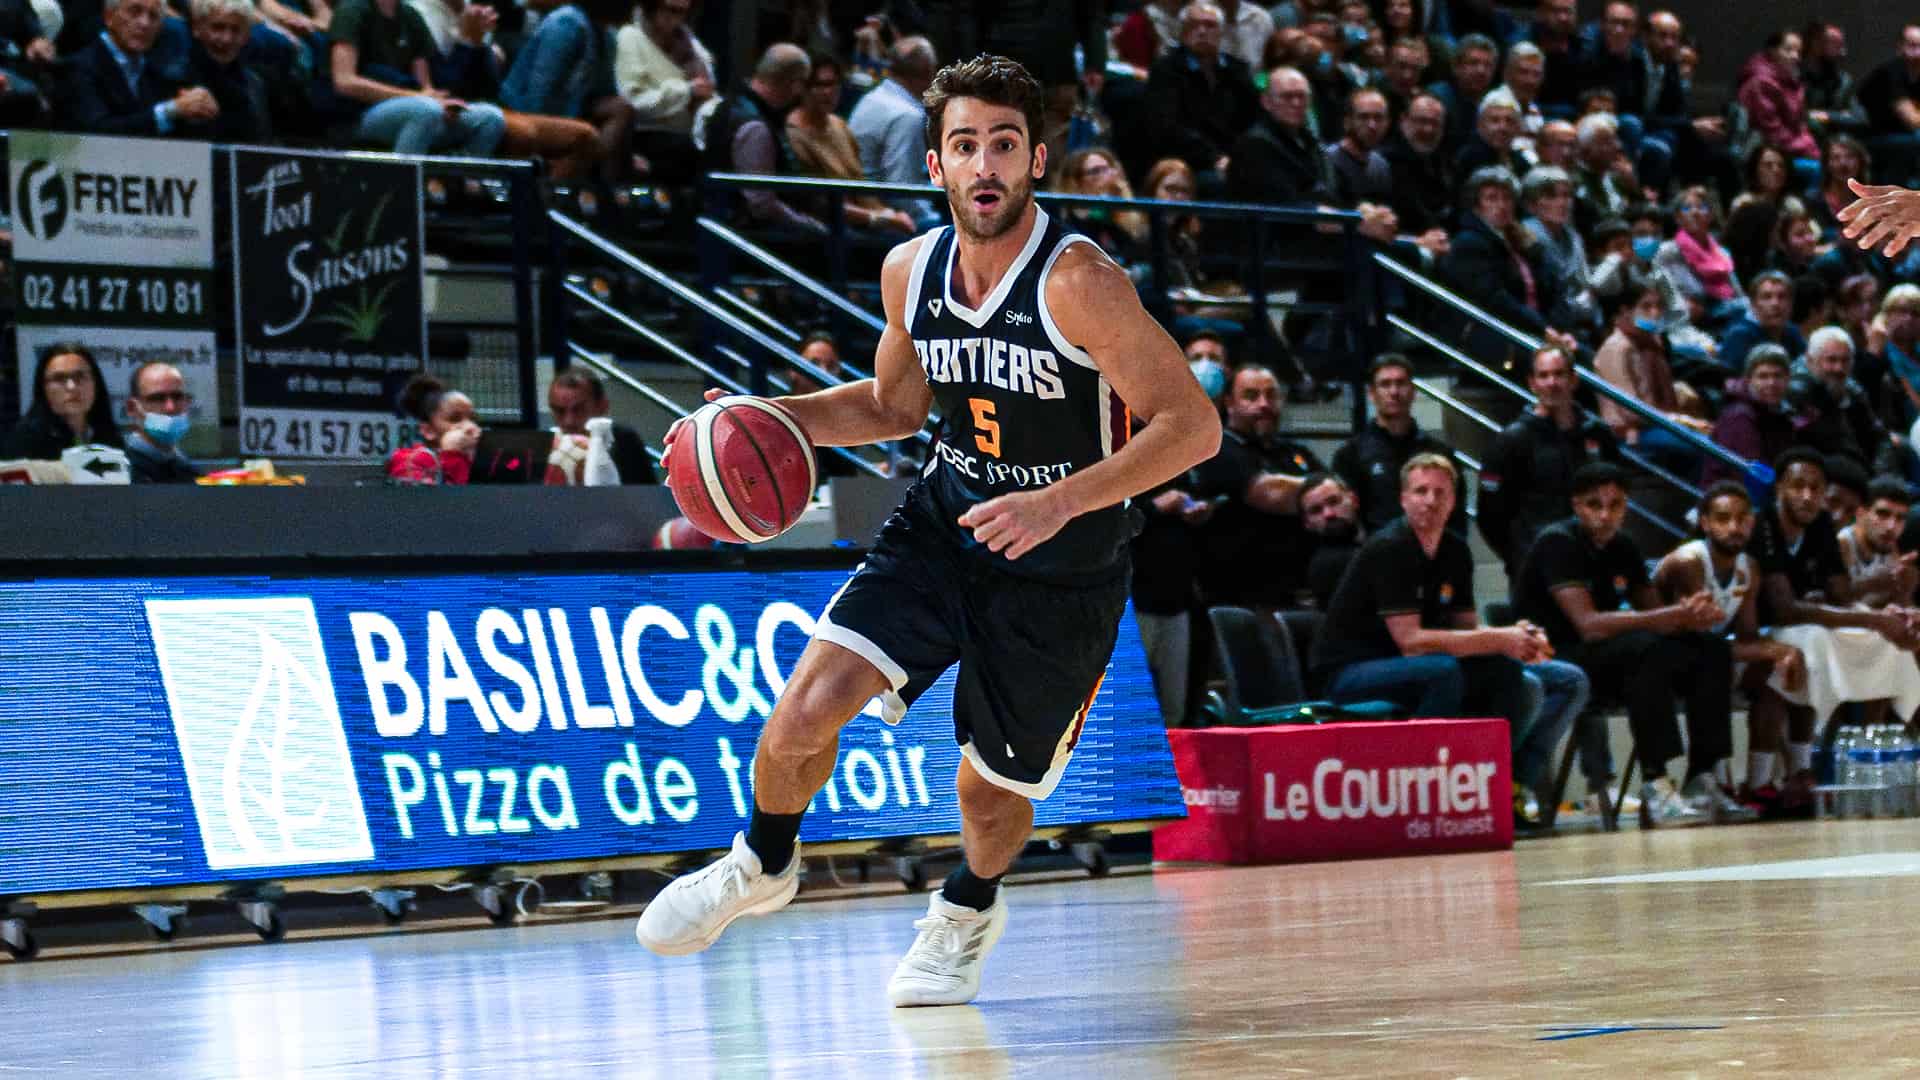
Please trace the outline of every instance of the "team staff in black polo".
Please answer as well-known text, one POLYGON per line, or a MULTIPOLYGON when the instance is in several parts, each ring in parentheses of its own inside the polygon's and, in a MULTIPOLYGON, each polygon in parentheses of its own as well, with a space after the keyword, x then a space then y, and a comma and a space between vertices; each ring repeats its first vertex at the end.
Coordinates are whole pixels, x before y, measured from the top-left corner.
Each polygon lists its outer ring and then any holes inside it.
POLYGON ((1447 529, 1458 476, 1449 458, 1421 453, 1408 461, 1400 473, 1402 517, 1367 539, 1338 584, 1315 646, 1310 670, 1321 691, 1334 701, 1390 700, 1415 716, 1495 715, 1507 718, 1516 733, 1531 723, 1531 702, 1522 665, 1551 656, 1545 635, 1531 623, 1499 628, 1480 627, 1473 597, 1473 559, 1466 540, 1447 529))
POLYGON ((1584 465, 1572 477, 1573 517, 1544 530, 1526 556, 1513 587, 1518 614, 1543 626, 1557 653, 1585 669, 1593 685, 1624 697, 1645 780, 1641 790, 1643 827, 1698 820, 1728 797, 1714 779, 1714 766, 1731 753, 1731 653, 1726 638, 1715 633, 1722 616, 1708 592, 1696 592, 1677 604, 1662 605, 1650 581, 1643 554, 1621 528, 1625 516, 1627 473, 1616 465, 1601 462, 1584 465), (1688 761, 1685 786, 1677 789, 1667 774, 1667 762, 1685 751, 1688 761), (1683 749, 1674 704, 1676 695, 1686 700, 1687 744, 1683 749))
POLYGON ((1191 471, 1193 496, 1216 503, 1218 508, 1200 532, 1202 557, 1197 571, 1206 603, 1259 607, 1291 607, 1299 603, 1306 586, 1307 553, 1312 544, 1302 525, 1298 500, 1303 478, 1324 468, 1309 448, 1277 437, 1283 393, 1275 373, 1262 365, 1244 365, 1234 370, 1227 393, 1225 429, 1218 454, 1191 471))
MULTIPOLYGON (((1400 468, 1417 453, 1431 453, 1453 459, 1453 448, 1422 430, 1412 416, 1413 386, 1411 365, 1403 355, 1387 353, 1375 360, 1368 369, 1368 395, 1374 418, 1335 452, 1331 466, 1359 496, 1362 524, 1370 531, 1378 530, 1400 515, 1400 468)), ((1454 512, 1448 523, 1449 528, 1465 537, 1466 523, 1464 486, 1456 486, 1454 512)))
POLYGON ((1477 522, 1484 539, 1503 560, 1511 579, 1539 532, 1567 516, 1573 473, 1581 466, 1595 460, 1620 462, 1618 444, 1610 429, 1595 416, 1583 415, 1573 400, 1577 382, 1571 359, 1558 349, 1545 348, 1533 355, 1527 383, 1536 400, 1532 410, 1504 428, 1496 437, 1479 474, 1477 522))

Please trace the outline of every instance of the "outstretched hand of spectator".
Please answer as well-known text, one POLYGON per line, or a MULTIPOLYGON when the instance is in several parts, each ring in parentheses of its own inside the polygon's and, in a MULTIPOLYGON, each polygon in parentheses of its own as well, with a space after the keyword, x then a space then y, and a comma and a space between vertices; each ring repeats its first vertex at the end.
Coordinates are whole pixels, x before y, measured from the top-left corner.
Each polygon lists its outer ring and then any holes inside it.
POLYGON ((1843 235, 1855 241, 1862 250, 1871 252, 1877 247, 1888 258, 1897 257, 1920 232, 1920 193, 1894 185, 1879 186, 1867 185, 1850 178, 1847 186, 1857 197, 1855 201, 1839 211, 1838 220, 1845 224, 1843 235))

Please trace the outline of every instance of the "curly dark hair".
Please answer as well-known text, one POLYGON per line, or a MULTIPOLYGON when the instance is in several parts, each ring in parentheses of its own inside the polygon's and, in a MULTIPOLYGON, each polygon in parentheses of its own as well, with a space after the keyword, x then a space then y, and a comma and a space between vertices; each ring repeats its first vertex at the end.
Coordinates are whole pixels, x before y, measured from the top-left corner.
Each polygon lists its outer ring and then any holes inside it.
POLYGON ((938 71, 922 99, 926 109, 925 133, 928 146, 937 150, 943 142, 945 107, 956 98, 974 98, 994 105, 1019 109, 1023 114, 1029 146, 1037 145, 1044 115, 1044 93, 1040 84, 1020 63, 1002 56, 982 54, 971 59, 947 65, 938 71))

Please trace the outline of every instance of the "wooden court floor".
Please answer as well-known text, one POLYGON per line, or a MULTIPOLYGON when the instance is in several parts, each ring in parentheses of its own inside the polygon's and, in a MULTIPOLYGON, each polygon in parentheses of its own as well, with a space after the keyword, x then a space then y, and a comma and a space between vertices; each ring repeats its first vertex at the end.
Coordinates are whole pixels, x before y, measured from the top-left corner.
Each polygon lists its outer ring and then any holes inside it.
POLYGON ((632 942, 630 918, 544 921, 506 930, 398 931, 186 951, 158 949, 0 965, 0 1076, 182 1077, 656 1076, 687 1080, 715 1077, 1147 1077, 1676 1075, 1680 1076, 1920 1076, 1920 983, 1911 929, 1920 911, 1920 821, 1861 821, 1584 835, 1526 842, 1512 853, 1262 868, 1142 868, 1098 881, 1060 875, 1010 888, 1011 922, 974 1007, 903 1011, 887 1008, 883 988, 925 898, 891 891, 799 903, 776 917, 741 923, 706 955, 657 959, 632 942))

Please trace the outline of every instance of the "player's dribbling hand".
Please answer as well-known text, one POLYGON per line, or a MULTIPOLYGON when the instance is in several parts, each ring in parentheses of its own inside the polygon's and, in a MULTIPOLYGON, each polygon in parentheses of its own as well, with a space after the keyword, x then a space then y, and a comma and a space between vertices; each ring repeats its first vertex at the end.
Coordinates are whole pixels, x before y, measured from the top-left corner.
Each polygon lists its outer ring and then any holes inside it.
POLYGON ((1847 186, 1859 198, 1838 212, 1837 219, 1845 225, 1843 235, 1855 241, 1863 251, 1872 252, 1877 247, 1888 258, 1896 256, 1920 233, 1920 193, 1894 185, 1872 186, 1850 179, 1847 186))
POLYGON ((1016 560, 1056 534, 1071 516, 1057 496, 1048 489, 1029 492, 1019 492, 995 498, 974 506, 958 519, 959 525, 972 531, 975 540, 1011 560, 1016 560))
MULTIPOLYGON (((675 441, 689 417, 683 416, 673 422, 663 437, 662 444, 667 456, 671 456, 671 451, 675 441)), ((720 388, 710 388, 703 393, 703 401, 711 402, 727 395, 731 392, 720 388)))

